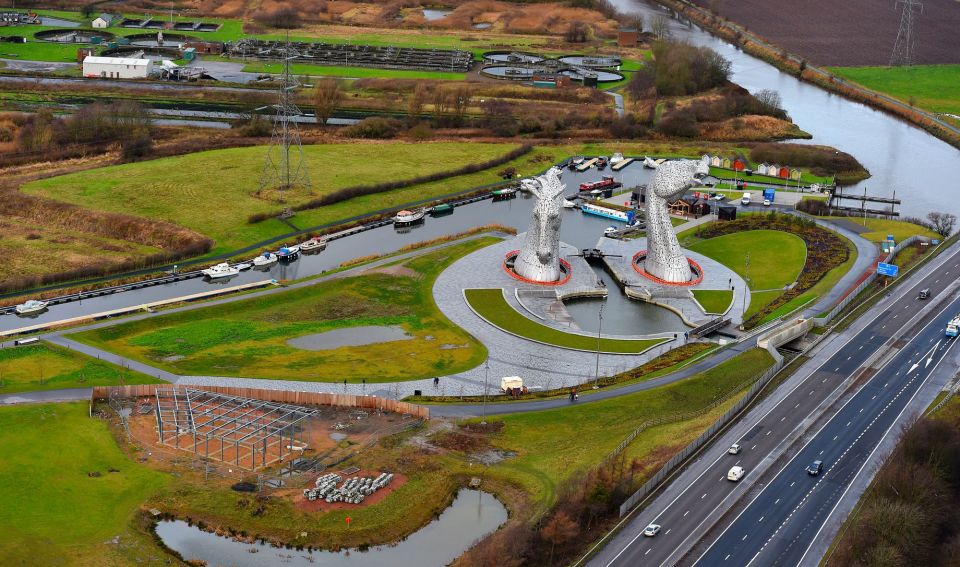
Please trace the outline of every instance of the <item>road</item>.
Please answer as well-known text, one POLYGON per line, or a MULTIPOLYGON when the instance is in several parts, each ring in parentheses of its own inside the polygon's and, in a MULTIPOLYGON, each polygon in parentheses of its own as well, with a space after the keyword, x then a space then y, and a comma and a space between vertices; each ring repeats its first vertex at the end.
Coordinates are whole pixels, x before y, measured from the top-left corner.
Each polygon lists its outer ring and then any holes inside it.
MULTIPOLYGON (((902 358, 922 350, 915 343, 943 333, 945 315, 935 317, 928 313, 944 298, 960 273, 960 252, 955 248, 932 262, 943 268, 926 267, 848 329, 823 343, 789 380, 725 434, 655 499, 623 527, 591 561, 592 566, 665 565, 677 563, 736 500, 744 497, 755 484, 760 485, 759 473, 776 465, 779 457, 817 423, 817 418, 840 399, 852 377, 860 377, 861 368, 876 366, 878 355, 888 357, 893 351, 886 344, 893 335, 921 320, 928 325, 885 369, 903 363, 902 358), (746 468, 747 476, 737 484, 726 480, 726 472, 735 464, 746 468), (653 539, 639 535, 650 522, 662 525, 662 533, 653 539), (917 299, 919 289, 929 286, 935 300, 927 304, 917 299), (729 455, 726 450, 735 441, 744 447, 739 455, 729 455)), ((794 510, 771 502, 783 497, 784 486, 774 490, 768 490, 771 500, 761 500, 743 522, 756 521, 757 525, 728 531, 724 542, 712 548, 724 552, 718 557, 712 554, 701 565, 720 565, 730 550, 741 549, 752 557, 767 540, 754 536, 773 525, 774 531, 794 510), (727 541, 735 536, 740 542, 727 541)), ((847 404, 868 423, 875 418, 873 430, 886 430, 882 425, 899 414, 892 410, 910 396, 892 397, 900 388, 882 386, 892 380, 883 369, 869 380, 871 404, 847 404), (890 401, 890 410, 880 412, 890 401)), ((859 438, 858 450, 845 454, 843 463, 852 463, 868 454, 859 448, 876 446, 872 434, 859 438)), ((812 445, 831 465, 843 451, 835 454, 827 446, 842 446, 844 438, 812 445)), ((811 455, 803 451, 784 479, 801 473, 811 455)), ((829 478, 831 488, 850 483, 836 468, 820 478, 829 478)), ((791 528, 807 520, 795 515, 791 528)), ((732 556, 729 565, 745 565, 748 561, 734 561, 732 556)), ((907 389, 918 387, 922 380, 914 380, 907 389)), ((826 430, 830 438, 838 434, 832 427, 826 430)), ((814 533, 801 534, 808 544, 814 533)), ((805 512, 817 513, 813 506, 805 506, 805 512)), ((852 419, 842 419, 841 430, 852 419)), ((956 315, 960 308, 946 311, 956 315)), ((946 351, 935 351, 937 358, 946 351)))
POLYGON ((879 444, 894 427, 910 402, 957 341, 943 336, 946 323, 960 311, 960 297, 933 318, 866 384, 842 408, 776 475, 697 561, 696 565, 799 565, 816 535, 836 504, 879 444), (815 460, 823 460, 824 472, 815 478, 803 469, 815 460))

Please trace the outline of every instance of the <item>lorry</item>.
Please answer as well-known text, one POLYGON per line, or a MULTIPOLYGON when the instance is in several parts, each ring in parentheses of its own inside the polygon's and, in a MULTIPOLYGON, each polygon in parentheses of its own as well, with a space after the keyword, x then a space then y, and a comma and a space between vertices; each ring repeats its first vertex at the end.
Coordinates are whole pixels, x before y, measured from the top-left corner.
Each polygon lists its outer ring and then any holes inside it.
POLYGON ((741 201, 741 205, 745 206, 749 206, 751 202, 751 195, 749 192, 745 192, 741 198, 740 203, 741 201))
POLYGON ((771 188, 765 188, 763 191, 763 199, 766 201, 770 201, 770 203, 773 203, 775 199, 775 190, 771 188))

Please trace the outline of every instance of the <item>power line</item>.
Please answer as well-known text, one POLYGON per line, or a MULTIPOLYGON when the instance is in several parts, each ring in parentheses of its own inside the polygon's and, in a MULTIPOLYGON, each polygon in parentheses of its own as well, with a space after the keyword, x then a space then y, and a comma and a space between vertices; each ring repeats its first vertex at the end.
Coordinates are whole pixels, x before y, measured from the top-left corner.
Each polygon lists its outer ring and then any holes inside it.
POLYGON ((910 66, 914 64, 917 40, 916 20, 918 15, 923 13, 923 4, 917 0, 896 0, 895 7, 902 4, 901 21, 890 62, 890 66, 910 66))

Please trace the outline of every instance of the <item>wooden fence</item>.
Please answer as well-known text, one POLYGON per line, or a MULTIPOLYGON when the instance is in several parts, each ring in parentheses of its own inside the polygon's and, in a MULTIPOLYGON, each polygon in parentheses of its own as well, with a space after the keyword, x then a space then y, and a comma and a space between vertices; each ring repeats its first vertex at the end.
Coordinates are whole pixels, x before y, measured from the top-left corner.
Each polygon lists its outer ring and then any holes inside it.
MULTIPOLYGON (((221 394, 281 403, 308 405, 331 406, 383 411, 410 415, 418 418, 429 419, 429 408, 406 402, 372 396, 361 396, 349 394, 338 394, 234 387, 196 386, 185 386, 194 389, 208 391, 221 394)), ((178 387, 170 384, 149 384, 147 385, 132 385, 109 387, 92 387, 91 401, 106 401, 111 395, 128 398, 154 396, 158 388, 178 387)))

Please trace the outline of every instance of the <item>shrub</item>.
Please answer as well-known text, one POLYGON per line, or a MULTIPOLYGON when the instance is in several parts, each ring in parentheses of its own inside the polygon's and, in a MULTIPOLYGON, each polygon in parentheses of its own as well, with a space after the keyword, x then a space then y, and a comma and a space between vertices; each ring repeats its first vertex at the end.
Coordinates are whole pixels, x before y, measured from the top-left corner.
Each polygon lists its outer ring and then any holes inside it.
POLYGON ((683 109, 672 112, 663 116, 657 125, 657 130, 666 136, 690 138, 697 136, 698 131, 695 113, 688 109, 683 109))
POLYGON ((283 29, 294 29, 300 27, 300 18, 298 13, 293 8, 285 7, 281 7, 268 12, 264 11, 259 12, 254 16, 254 20, 259 24, 269 27, 283 29))
POLYGON ((153 146, 152 138, 144 133, 133 138, 126 140, 122 143, 122 158, 127 161, 139 159, 147 156, 151 154, 153 146))
POLYGON ((370 139, 389 139, 395 137, 397 133, 401 130, 402 124, 398 120, 379 117, 370 117, 363 120, 356 124, 345 129, 344 132, 347 136, 370 139))

